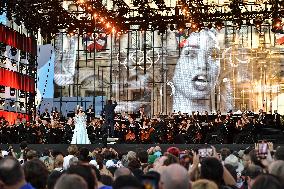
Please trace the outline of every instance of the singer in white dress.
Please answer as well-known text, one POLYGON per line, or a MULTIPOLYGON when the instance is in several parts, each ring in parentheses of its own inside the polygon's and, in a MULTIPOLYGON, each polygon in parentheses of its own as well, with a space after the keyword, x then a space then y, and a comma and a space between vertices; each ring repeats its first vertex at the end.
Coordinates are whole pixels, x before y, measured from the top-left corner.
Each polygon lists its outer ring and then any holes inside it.
POLYGON ((83 113, 82 108, 80 108, 77 112, 77 113, 74 118, 75 127, 72 139, 71 144, 90 144, 90 142, 87 131, 86 124, 86 116, 84 112, 83 113))

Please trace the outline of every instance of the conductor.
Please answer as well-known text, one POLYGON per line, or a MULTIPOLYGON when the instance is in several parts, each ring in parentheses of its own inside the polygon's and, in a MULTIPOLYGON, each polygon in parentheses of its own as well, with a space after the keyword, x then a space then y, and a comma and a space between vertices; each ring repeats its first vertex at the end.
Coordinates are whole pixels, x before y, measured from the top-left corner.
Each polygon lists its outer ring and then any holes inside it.
POLYGON ((115 110, 114 112, 116 105, 117 107, 117 102, 115 101, 113 97, 112 96, 111 100, 108 100, 107 103, 104 108, 103 112, 105 115, 105 122, 106 126, 110 127, 110 137, 114 137, 114 126, 115 110))

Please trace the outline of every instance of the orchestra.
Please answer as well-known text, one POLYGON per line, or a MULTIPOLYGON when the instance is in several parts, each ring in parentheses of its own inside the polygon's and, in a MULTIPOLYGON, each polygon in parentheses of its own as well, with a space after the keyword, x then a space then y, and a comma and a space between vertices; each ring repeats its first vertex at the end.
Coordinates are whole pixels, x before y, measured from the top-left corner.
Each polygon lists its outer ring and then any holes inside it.
MULTIPOLYGON (((225 116, 220 113, 209 115, 207 111, 202 114, 198 112, 194 112, 190 115, 179 112, 177 114, 165 115, 157 115, 152 118, 147 117, 143 107, 140 107, 139 111, 133 114, 125 112, 115 114, 114 123, 114 137, 118 138, 120 143, 253 143, 256 139, 256 132, 259 128, 267 126, 276 126, 281 130, 280 115, 275 112, 272 114, 266 114, 260 109, 258 116, 249 112, 244 112, 241 114, 234 114, 230 111, 225 116)), ((41 115, 37 115, 33 121, 29 122, 25 120, 16 120, 15 125, 10 125, 2 118, 0 118, 0 143, 16 143, 25 140, 31 143, 46 143, 50 144, 57 143, 70 143, 73 134, 74 126, 73 118, 64 119, 57 110, 53 111, 50 115, 47 110, 41 115)), ((108 137, 109 126, 106 122, 103 116, 98 118, 91 114, 88 119, 87 128, 88 133, 91 143, 99 143, 104 135, 108 137)))

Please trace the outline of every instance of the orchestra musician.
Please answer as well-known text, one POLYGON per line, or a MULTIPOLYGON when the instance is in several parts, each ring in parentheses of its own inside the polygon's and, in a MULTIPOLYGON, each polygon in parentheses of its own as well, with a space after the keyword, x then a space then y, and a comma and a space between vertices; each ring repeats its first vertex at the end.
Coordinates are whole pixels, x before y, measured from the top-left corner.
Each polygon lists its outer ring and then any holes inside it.
POLYGON ((43 114, 42 112, 41 118, 42 120, 46 120, 46 121, 50 122, 50 120, 51 118, 47 108, 46 108, 44 112, 43 114))
POLYGON ((145 109, 143 105, 141 106, 140 107, 137 113, 137 118, 143 119, 146 115, 145 113, 145 109))
POLYGON ((70 117, 69 117, 66 124, 64 126, 64 131, 65 131, 64 135, 65 133, 64 137, 64 141, 66 144, 70 144, 72 139, 74 126, 73 119, 70 117))
POLYGON ((274 110, 273 119, 273 120, 275 127, 280 127, 281 126, 281 122, 280 115, 277 111, 278 110, 274 110))
POLYGON ((141 125, 134 120, 134 116, 129 116, 128 121, 129 121, 128 132, 126 136, 126 140, 131 141, 137 140, 135 141, 138 142, 140 141, 140 131, 141 125))
POLYGON ((265 115, 265 114, 261 108, 259 111, 258 120, 257 120, 259 124, 260 125, 264 125, 265 115))
POLYGON ((87 117, 87 121, 88 123, 92 122, 93 116, 94 116, 94 112, 92 106, 93 105, 90 105, 86 112, 87 117))

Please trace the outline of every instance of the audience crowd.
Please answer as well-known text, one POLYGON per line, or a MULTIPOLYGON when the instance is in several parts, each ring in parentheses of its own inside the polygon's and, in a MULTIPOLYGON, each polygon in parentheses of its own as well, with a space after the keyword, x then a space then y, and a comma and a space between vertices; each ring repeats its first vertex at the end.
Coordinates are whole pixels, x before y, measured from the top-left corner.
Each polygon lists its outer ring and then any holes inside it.
POLYGON ((0 189, 113 189, 205 189, 282 189, 284 186, 284 147, 281 146, 274 149, 272 143, 267 143, 267 153, 261 153, 263 147, 259 144, 240 151, 233 151, 227 148, 222 148, 217 151, 213 146, 204 146, 204 148, 195 149, 181 150, 176 147, 171 147, 163 152, 159 146, 153 147, 147 150, 139 149, 122 154, 111 148, 97 148, 91 151, 84 147, 79 147, 75 145, 70 145, 67 150, 67 155, 63 152, 50 149, 44 149, 41 153, 31 149, 25 141, 20 144, 20 151, 16 152, 11 146, 8 150, 1 150, 0 171, 0 189))

